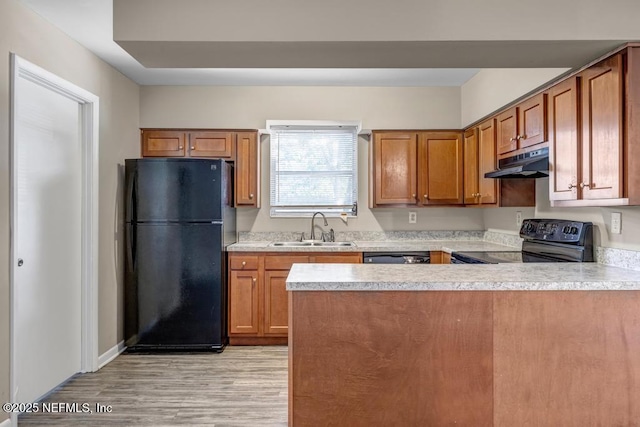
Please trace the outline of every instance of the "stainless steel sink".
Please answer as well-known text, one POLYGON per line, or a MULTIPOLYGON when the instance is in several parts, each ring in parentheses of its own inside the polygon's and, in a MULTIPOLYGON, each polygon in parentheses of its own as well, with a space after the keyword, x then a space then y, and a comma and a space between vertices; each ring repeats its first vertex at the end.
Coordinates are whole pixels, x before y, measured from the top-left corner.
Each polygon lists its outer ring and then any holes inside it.
POLYGON ((353 247, 356 245, 352 242, 273 242, 269 244, 269 246, 278 247, 312 247, 310 246, 317 247, 353 247))

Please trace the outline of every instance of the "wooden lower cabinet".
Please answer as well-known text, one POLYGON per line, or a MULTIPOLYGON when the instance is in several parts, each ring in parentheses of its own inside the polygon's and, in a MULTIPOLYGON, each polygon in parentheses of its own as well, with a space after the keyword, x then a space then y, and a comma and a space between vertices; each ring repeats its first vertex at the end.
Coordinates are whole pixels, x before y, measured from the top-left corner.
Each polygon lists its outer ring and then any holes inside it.
POLYGON ((430 263, 433 264, 450 264, 451 262, 451 254, 447 252, 441 251, 431 251, 430 254, 430 263))
POLYGON ((229 333, 238 334, 257 334, 259 329, 259 310, 258 301, 259 295, 257 283, 258 278, 258 274, 257 270, 251 270, 245 271, 239 270, 231 270, 229 280, 229 333))
POLYGON ((292 265, 296 263, 362 263, 362 253, 312 253, 278 252, 248 253, 230 253, 228 261, 229 268, 228 295, 228 327, 229 341, 231 345, 257 345, 286 344, 288 335, 288 293, 286 289, 286 280, 292 265))
POLYGON ((265 271, 264 280, 264 288, 265 292, 264 299, 264 328, 263 332, 265 336, 287 336, 288 330, 288 295, 286 289, 286 279, 290 270, 265 271))
POLYGON ((572 427, 595 426, 640 426, 640 291, 459 291, 290 291, 290 324, 293 331, 289 345, 289 426, 337 425, 344 426, 553 426, 572 427))

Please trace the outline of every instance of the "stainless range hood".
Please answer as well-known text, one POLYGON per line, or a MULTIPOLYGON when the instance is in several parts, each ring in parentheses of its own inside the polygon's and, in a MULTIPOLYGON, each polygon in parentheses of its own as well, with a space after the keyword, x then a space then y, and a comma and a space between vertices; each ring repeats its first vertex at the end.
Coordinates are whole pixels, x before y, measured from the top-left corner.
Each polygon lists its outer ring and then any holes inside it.
POLYGON ((502 179, 517 178, 539 178, 548 176, 549 164, 548 155, 549 149, 547 147, 525 153, 499 160, 499 166, 497 170, 491 172, 485 173, 485 178, 498 178, 502 179))

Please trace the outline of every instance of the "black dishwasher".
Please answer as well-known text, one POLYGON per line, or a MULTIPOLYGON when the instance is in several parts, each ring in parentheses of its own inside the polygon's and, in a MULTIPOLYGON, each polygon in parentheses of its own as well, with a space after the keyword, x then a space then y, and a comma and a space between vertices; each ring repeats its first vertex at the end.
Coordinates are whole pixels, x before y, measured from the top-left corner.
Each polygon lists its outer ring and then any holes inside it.
POLYGON ((417 251, 415 252, 365 252, 363 255, 363 262, 366 264, 417 264, 430 263, 430 253, 427 251, 417 251))

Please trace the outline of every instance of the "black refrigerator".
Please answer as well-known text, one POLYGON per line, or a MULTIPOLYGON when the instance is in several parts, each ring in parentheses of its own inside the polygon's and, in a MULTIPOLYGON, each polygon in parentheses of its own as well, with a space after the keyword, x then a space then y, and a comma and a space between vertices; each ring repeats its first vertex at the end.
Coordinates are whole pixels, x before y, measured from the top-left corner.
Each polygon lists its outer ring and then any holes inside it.
POLYGON ((181 350, 199 350, 222 351, 227 342, 226 303, 226 247, 236 241, 235 218, 232 196, 232 167, 222 160, 194 159, 126 159, 125 164, 125 189, 126 193, 125 214, 125 342, 128 351, 181 350))

